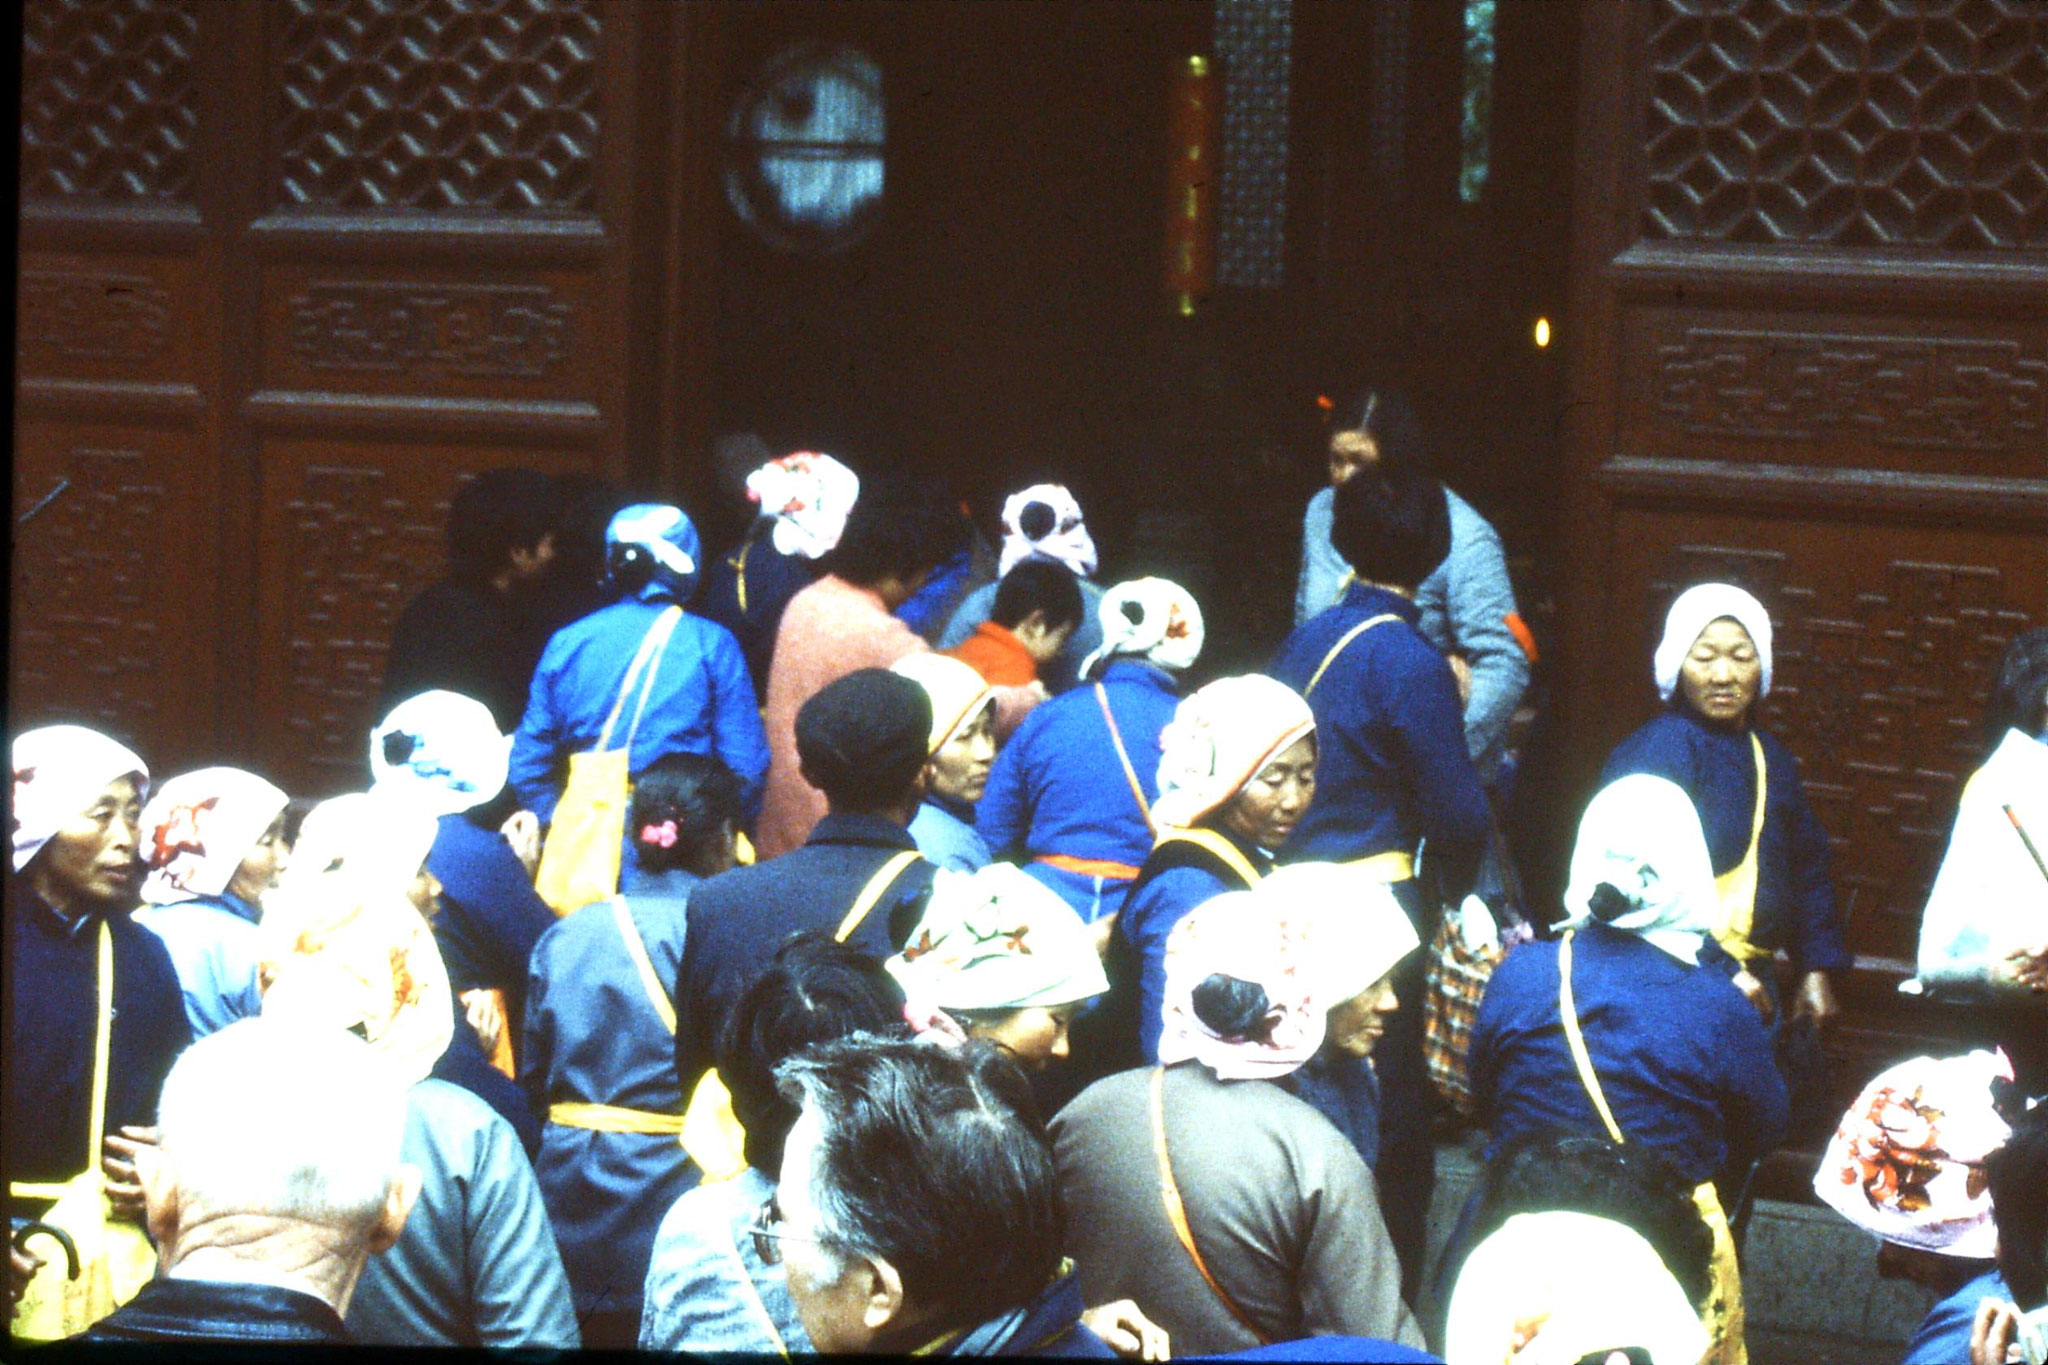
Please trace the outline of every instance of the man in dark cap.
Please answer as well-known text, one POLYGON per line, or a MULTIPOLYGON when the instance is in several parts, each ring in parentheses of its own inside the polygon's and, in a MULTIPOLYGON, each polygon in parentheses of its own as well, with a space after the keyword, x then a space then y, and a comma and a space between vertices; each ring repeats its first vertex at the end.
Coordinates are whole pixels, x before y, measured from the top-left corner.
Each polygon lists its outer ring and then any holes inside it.
POLYGON ((869 667, 848 674, 825 686, 801 707, 795 719, 796 745, 803 778, 827 795, 828 811, 803 846, 756 866, 736 868, 698 884, 690 893, 684 951, 676 991, 676 1054, 682 1092, 688 1096, 713 1062, 713 1047, 733 1002, 768 969, 777 948, 793 933, 820 928, 879 958, 900 950, 920 916, 936 869, 920 857, 906 828, 923 798, 932 708, 924 689, 907 677, 869 667))

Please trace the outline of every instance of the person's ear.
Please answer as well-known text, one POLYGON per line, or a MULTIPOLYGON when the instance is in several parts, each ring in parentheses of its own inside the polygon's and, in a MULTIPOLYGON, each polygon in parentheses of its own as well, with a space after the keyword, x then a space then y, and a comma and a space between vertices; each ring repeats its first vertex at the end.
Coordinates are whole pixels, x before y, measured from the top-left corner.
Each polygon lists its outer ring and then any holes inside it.
POLYGON ((160 1147, 153 1143, 135 1146, 133 1159, 138 1182, 142 1188, 145 1204, 145 1224, 150 1236, 156 1242, 161 1255, 168 1255, 173 1245, 180 1211, 179 1195, 175 1180, 165 1161, 160 1147))
POLYGON ((858 1272, 867 1277, 863 1286, 863 1323, 870 1333, 878 1332, 903 1316, 904 1296, 901 1276, 891 1263, 879 1257, 864 1257, 858 1272))
POLYGON ((385 1204, 371 1238, 369 1250, 374 1255, 390 1248, 398 1239, 421 1190, 423 1177, 421 1168, 410 1163, 401 1164, 395 1178, 388 1184, 385 1204))

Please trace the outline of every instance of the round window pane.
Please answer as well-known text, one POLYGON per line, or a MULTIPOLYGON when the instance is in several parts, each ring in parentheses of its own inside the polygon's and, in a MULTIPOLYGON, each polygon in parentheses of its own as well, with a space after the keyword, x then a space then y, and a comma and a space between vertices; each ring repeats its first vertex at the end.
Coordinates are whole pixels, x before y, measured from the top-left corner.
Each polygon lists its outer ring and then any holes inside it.
POLYGON ((847 46, 827 49, 806 45, 784 51, 771 61, 761 78, 746 87, 731 113, 725 182, 729 199, 741 220, 766 241, 789 250, 824 254, 844 249, 863 239, 879 220, 884 182, 884 111, 880 68, 868 55, 847 46))

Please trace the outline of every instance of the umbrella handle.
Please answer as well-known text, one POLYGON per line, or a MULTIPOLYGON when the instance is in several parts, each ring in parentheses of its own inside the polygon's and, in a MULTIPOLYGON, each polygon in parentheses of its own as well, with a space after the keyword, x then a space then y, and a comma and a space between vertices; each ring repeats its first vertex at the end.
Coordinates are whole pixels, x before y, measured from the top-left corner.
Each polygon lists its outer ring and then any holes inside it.
POLYGON ((47 1235, 56 1239, 64 1251, 67 1269, 67 1278, 75 1280, 79 1277, 81 1268, 76 1244, 70 1235, 62 1229, 41 1221, 17 1218, 12 1220, 11 1247, 16 1250, 26 1250, 26 1243, 37 1235, 47 1235))

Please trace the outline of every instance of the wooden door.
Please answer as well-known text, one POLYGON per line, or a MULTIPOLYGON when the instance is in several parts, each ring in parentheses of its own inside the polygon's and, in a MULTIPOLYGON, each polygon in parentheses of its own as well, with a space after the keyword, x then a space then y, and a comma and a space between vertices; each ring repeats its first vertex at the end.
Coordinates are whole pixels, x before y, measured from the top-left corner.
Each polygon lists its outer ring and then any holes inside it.
POLYGON ((1670 597, 1689 583, 1720 578, 1750 587, 1773 613, 1777 682, 1761 719, 1790 743, 1834 848, 1835 878, 1857 962, 1850 1024, 1838 1043, 1851 1082, 1935 1023, 1891 989, 1911 967, 1921 906, 1946 841, 1959 783, 1982 757, 1978 730, 1989 672, 2014 632, 2048 620, 2048 13, 2029 3, 1804 5, 1788 0, 1648 0, 1584 6, 1569 429, 1568 717, 1579 802, 1611 745, 1655 710, 1649 660, 1670 597))
POLYGON ((357 786, 392 622, 411 595, 440 572, 446 503, 465 478, 500 463, 666 483, 701 380, 690 279, 702 178, 685 167, 687 9, 589 0, 289 0, 254 6, 172 0, 33 0, 25 19, 16 516, 67 484, 16 533, 14 723, 76 718, 129 737, 162 772, 207 760, 253 763, 299 794, 357 786))

